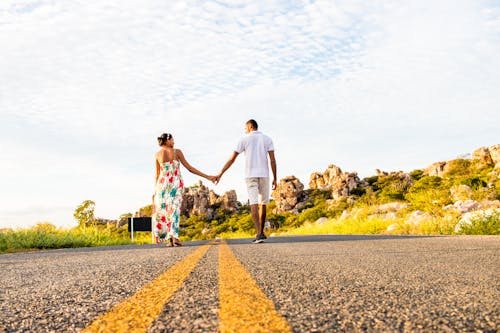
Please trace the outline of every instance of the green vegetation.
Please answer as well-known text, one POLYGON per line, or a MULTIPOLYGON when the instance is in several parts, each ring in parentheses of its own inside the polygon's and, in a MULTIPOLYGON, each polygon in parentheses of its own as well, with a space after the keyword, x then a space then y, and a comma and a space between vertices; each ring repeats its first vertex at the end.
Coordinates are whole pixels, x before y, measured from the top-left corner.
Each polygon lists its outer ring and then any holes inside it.
MULTIPOLYGON (((480 166, 474 161, 458 159, 448 163, 444 177, 427 176, 420 170, 414 170, 409 175, 400 173, 382 174, 364 179, 369 186, 352 190, 350 197, 333 200, 329 191, 306 190, 307 200, 298 213, 287 212, 280 214, 275 213, 276 204, 272 201, 268 206, 268 219, 271 224, 269 232, 278 235, 316 234, 377 234, 382 233, 405 234, 440 235, 463 234, 500 235, 500 212, 497 210, 488 215, 479 215, 471 219, 469 224, 461 222, 461 214, 444 208, 454 202, 449 188, 457 188, 461 185, 468 185, 465 194, 471 199, 479 201, 500 199, 500 174, 491 167, 480 166), (406 207, 392 212, 380 211, 381 204, 398 202, 406 207), (410 218, 414 212, 419 216, 417 223, 410 218), (461 228, 456 228, 459 221, 461 228)), ((49 223, 42 223, 30 229, 0 233, 0 252, 18 251, 28 249, 38 249, 127 244, 131 243, 126 227, 117 228, 111 225, 100 225, 94 215, 95 202, 87 200, 75 209, 74 216, 79 226, 68 230, 59 229, 49 223)), ((248 206, 243 206, 237 214, 226 211, 218 205, 213 205, 216 218, 210 219, 205 216, 182 216, 181 221, 181 241, 211 239, 217 237, 228 238, 253 237, 255 231, 248 206)), ((151 237, 149 232, 136 233, 135 243, 149 243, 151 237)), ((141 217, 151 215, 151 205, 139 209, 141 217)), ((120 216, 121 221, 133 215, 128 213, 120 216)))
MULTIPOLYGON (((87 247, 109 245, 122 245, 131 243, 130 235, 127 231, 127 227, 117 228, 110 226, 99 226, 77 227, 69 229, 60 229, 49 223, 40 223, 29 229, 25 229, 0 233, 0 252, 11 252, 35 249, 49 249, 64 248, 87 247)), ((152 235, 148 232, 141 233, 135 233, 135 243, 149 243, 152 235)))
MULTIPOLYGON (((422 170, 415 170, 406 175, 402 173, 381 174, 364 179, 370 187, 351 190, 351 197, 332 200, 330 191, 306 190, 308 200, 298 214, 288 213, 278 214, 272 213, 275 207, 273 201, 268 207, 268 218, 272 226, 269 232, 276 234, 321 234, 325 233, 342 234, 367 234, 388 233, 426 235, 452 235, 461 215, 455 211, 443 208, 453 203, 450 188, 459 185, 468 185, 471 190, 470 199, 481 201, 500 199, 500 181, 496 178, 497 173, 492 173, 493 167, 481 167, 474 161, 459 159, 450 162, 444 177, 426 176, 422 170), (390 202, 399 202, 407 207, 398 211, 389 217, 378 211, 380 206, 390 202), (416 222, 410 220, 411 214, 418 211, 425 215, 416 222), (324 217, 322 223, 316 223, 317 220, 324 217), (345 210, 347 217, 340 217, 345 210)), ((235 237, 250 237, 254 235, 253 223, 247 208, 238 214, 225 215, 213 221, 204 221, 202 217, 192 217, 183 221, 181 232, 188 238, 198 239, 218 237, 230 238, 235 237)), ((484 234, 499 235, 499 213, 483 219, 463 229, 459 234, 484 234)))
POLYGON ((460 234, 477 235, 500 235, 500 212, 498 211, 489 214, 481 214, 472 218, 470 224, 464 223, 460 225, 460 230, 456 233, 460 234))

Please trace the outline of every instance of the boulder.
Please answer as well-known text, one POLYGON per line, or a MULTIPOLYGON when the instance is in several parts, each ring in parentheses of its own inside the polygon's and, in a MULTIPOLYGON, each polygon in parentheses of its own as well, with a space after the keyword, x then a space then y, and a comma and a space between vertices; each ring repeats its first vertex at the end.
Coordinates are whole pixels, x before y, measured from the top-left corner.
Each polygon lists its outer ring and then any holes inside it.
POLYGON ((237 200, 236 190, 231 190, 220 196, 216 194, 213 190, 209 190, 200 180, 196 185, 185 189, 183 195, 183 201, 181 207, 181 214, 188 216, 195 215, 205 215, 210 219, 216 218, 216 208, 221 207, 226 210, 232 212, 236 212, 242 206, 237 200))
POLYGON ((323 174, 318 172, 313 172, 310 177, 309 188, 312 189, 326 190, 327 188, 327 184, 324 178, 323 179, 323 174))
POLYGON ((481 207, 480 203, 474 200, 458 200, 460 201, 456 201, 453 205, 449 205, 444 207, 445 210, 454 210, 459 213, 463 214, 471 211, 479 209, 481 207))
POLYGON ((472 159, 475 160, 479 161, 480 165, 488 166, 494 164, 489 150, 488 147, 481 147, 475 150, 474 150, 472 155, 472 159))
POLYGON ((443 177, 444 173, 445 173, 445 169, 447 162, 437 162, 432 164, 424 170, 424 175, 428 176, 432 176, 443 177))
POLYGON ((218 199, 218 203, 220 203, 222 208, 223 208, 228 211, 232 212, 236 212, 241 206, 240 202, 237 201, 237 195, 235 190, 232 190, 228 191, 222 196, 218 199))
POLYGON ((430 213, 424 212, 420 210, 416 210, 407 216, 405 223, 410 224, 417 226, 422 222, 426 220, 432 219, 432 215, 430 213))
POLYGON ((368 185, 360 180, 356 172, 344 172, 338 167, 332 164, 322 173, 316 172, 312 173, 310 177, 309 188, 323 190, 332 192, 333 199, 338 199, 342 197, 348 197, 353 189, 360 187, 365 187, 368 185))
POLYGON ((325 217, 320 217, 322 218, 318 218, 315 222, 315 224, 320 225, 324 224, 328 219, 325 217))
POLYGON ((490 156, 494 165, 496 169, 500 169, 500 144, 498 144, 496 145, 490 146, 488 149, 490 153, 490 156))
POLYGON ((469 186, 465 185, 455 185, 450 188, 450 191, 451 197, 454 202, 464 200, 470 200, 473 193, 472 189, 469 186))
POLYGON ((343 210, 343 211, 339 219, 339 220, 343 220, 349 218, 351 215, 347 210, 343 210))
POLYGON ((387 227, 386 232, 391 233, 395 232, 399 230, 399 225, 396 223, 392 223, 394 224, 391 224, 387 227))
POLYGON ((289 176, 280 180, 276 188, 271 195, 276 203, 275 213, 282 213, 290 211, 296 213, 304 206, 306 200, 306 196, 304 190, 304 186, 299 179, 294 176, 289 176))
POLYGON ((468 212, 462 215, 459 221, 456 225, 454 229, 455 233, 460 233, 462 230, 464 226, 470 225, 472 224, 474 220, 478 219, 491 217, 494 214, 500 214, 500 208, 490 208, 492 209, 473 211, 475 212, 468 212))
POLYGON ((409 206, 408 205, 407 203, 399 202, 392 202, 388 203, 380 205, 376 208, 377 212, 397 212, 401 210, 405 209, 409 206))

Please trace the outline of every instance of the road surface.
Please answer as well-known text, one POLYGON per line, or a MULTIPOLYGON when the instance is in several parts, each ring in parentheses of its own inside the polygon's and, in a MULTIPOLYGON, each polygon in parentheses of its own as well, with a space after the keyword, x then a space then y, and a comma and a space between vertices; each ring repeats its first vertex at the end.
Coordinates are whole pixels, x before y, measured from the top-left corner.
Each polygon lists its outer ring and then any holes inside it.
POLYGON ((43 251, 0 255, 0 332, 284 332, 496 332, 500 326, 499 306, 500 294, 500 236, 429 237, 375 236, 328 236, 272 237, 262 244, 251 244, 249 239, 189 242, 184 247, 172 248, 150 245, 140 245, 43 251))

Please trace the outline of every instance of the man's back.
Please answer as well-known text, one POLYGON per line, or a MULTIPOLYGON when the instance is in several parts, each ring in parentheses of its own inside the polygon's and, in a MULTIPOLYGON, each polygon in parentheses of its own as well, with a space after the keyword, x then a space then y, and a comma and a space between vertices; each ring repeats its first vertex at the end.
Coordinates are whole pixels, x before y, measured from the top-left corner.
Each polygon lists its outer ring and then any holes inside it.
POLYGON ((246 162, 245 174, 246 178, 259 177, 269 177, 268 154, 269 151, 274 151, 273 142, 271 138, 259 131, 252 131, 240 140, 235 151, 239 153, 245 152, 246 162))

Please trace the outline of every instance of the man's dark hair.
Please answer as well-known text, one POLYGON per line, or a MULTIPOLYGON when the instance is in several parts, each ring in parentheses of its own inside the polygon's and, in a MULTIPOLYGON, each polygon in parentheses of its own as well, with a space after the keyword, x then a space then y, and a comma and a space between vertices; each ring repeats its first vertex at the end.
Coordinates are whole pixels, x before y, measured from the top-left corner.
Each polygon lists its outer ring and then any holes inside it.
POLYGON ((254 130, 257 130, 258 129, 258 125, 256 121, 253 119, 251 119, 247 121, 247 124, 250 124, 254 130))

